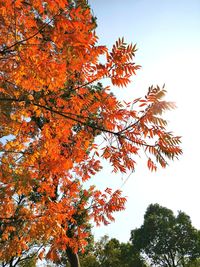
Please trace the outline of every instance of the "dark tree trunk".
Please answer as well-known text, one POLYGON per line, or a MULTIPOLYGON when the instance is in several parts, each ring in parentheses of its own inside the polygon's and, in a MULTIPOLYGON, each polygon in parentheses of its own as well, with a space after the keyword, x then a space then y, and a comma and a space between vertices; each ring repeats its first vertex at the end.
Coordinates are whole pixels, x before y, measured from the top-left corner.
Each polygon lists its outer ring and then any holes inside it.
POLYGON ((69 262, 71 266, 72 267, 80 267, 79 259, 78 255, 73 252, 71 248, 68 248, 66 251, 69 262))

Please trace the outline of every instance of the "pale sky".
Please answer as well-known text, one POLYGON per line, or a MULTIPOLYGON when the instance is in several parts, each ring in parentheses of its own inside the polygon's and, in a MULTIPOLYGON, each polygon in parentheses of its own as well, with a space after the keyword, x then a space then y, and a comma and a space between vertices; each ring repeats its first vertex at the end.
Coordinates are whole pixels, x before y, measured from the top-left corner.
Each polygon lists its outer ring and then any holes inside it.
POLYGON ((148 205, 152 203, 157 203, 171 209, 176 213, 179 209, 185 212, 191 217, 193 225, 200 230, 200 174, 199 170, 200 162, 199 122, 200 82, 200 0, 90 0, 90 4, 97 19, 98 27, 96 31, 99 38, 99 42, 110 47, 120 37, 124 37, 127 42, 137 43, 138 50, 136 56, 136 63, 142 65, 142 69, 137 72, 137 76, 133 77, 133 82, 127 89, 114 88, 114 93, 122 99, 129 100, 142 96, 147 92, 147 87, 153 84, 161 86, 165 83, 168 92, 167 99, 176 102, 177 109, 166 114, 169 121, 169 130, 182 137, 183 154, 179 161, 172 162, 166 169, 160 169, 155 173, 149 172, 142 158, 138 158, 136 172, 132 174, 123 186, 122 185, 127 176, 122 177, 112 173, 107 163, 103 171, 92 179, 102 189, 108 187, 118 188, 122 187, 123 192, 127 197, 126 211, 117 213, 115 223, 94 229, 95 238, 99 238, 105 234, 126 242, 130 237, 130 231, 143 224, 143 217, 148 205))

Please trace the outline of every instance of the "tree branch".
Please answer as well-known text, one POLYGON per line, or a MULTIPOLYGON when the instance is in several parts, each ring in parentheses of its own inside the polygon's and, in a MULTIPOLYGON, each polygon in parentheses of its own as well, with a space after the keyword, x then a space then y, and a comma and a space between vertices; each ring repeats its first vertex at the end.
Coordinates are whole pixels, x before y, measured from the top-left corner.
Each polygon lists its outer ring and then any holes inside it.
MULTIPOLYGON (((133 140, 122 134, 122 131, 117 132, 106 129, 99 126, 92 125, 92 126, 87 123, 76 118, 73 118, 65 114, 50 107, 45 106, 31 101, 26 99, 26 98, 17 99, 15 98, 0 98, 0 101, 9 101, 20 102, 24 102, 31 105, 36 106, 51 112, 55 114, 57 114, 67 119, 74 121, 92 129, 100 131, 111 134, 112 135, 125 139, 138 145, 146 147, 155 147, 155 145, 150 145, 143 142, 138 142, 135 140, 133 140)), ((76 116, 78 116, 77 114, 76 116)))

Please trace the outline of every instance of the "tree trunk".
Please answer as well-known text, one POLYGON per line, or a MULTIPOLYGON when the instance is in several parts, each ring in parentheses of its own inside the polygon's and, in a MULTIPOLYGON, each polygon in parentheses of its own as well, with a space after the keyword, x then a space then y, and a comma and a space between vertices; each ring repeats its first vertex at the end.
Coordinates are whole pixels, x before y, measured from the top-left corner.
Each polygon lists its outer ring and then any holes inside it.
POLYGON ((71 266, 72 267, 80 267, 79 259, 78 254, 74 253, 71 248, 67 248, 66 252, 67 254, 68 259, 71 266))

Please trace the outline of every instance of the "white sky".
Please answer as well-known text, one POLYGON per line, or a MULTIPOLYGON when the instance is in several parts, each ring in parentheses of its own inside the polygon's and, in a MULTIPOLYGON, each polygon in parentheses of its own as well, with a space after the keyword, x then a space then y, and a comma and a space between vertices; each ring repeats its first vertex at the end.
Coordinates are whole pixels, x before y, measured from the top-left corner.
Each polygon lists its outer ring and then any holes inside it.
MULTIPOLYGON (((136 171, 128 180, 122 188, 128 200, 126 210, 117 214, 115 223, 94 229, 94 233, 97 238, 107 233, 110 237, 115 237, 122 241, 127 241, 130 237, 130 231, 143 223, 143 216, 148 205, 152 203, 158 203, 176 212, 180 209, 190 215, 193 225, 200 230, 200 215, 199 211, 200 197, 200 190, 199 155, 200 151, 199 134, 199 124, 200 68, 200 0, 194 0, 114 0, 91 0, 90 2, 98 23, 97 34, 100 38, 100 43, 110 46, 119 38, 124 36, 126 41, 136 43, 139 49, 136 56, 136 63, 142 65, 142 68, 133 79, 132 84, 126 89, 114 89, 114 93, 121 98, 130 100, 143 95, 147 92, 147 87, 153 84, 162 86, 165 82, 168 93, 166 98, 177 103, 177 109, 167 114, 167 118, 170 120, 169 129, 182 137, 183 156, 178 161, 172 162, 167 169, 160 169, 155 173, 150 173, 142 159, 138 158, 136 171)), ((109 166, 105 164, 105 169, 92 180, 101 188, 110 187, 119 188, 126 177, 117 176, 111 173, 109 166)))

